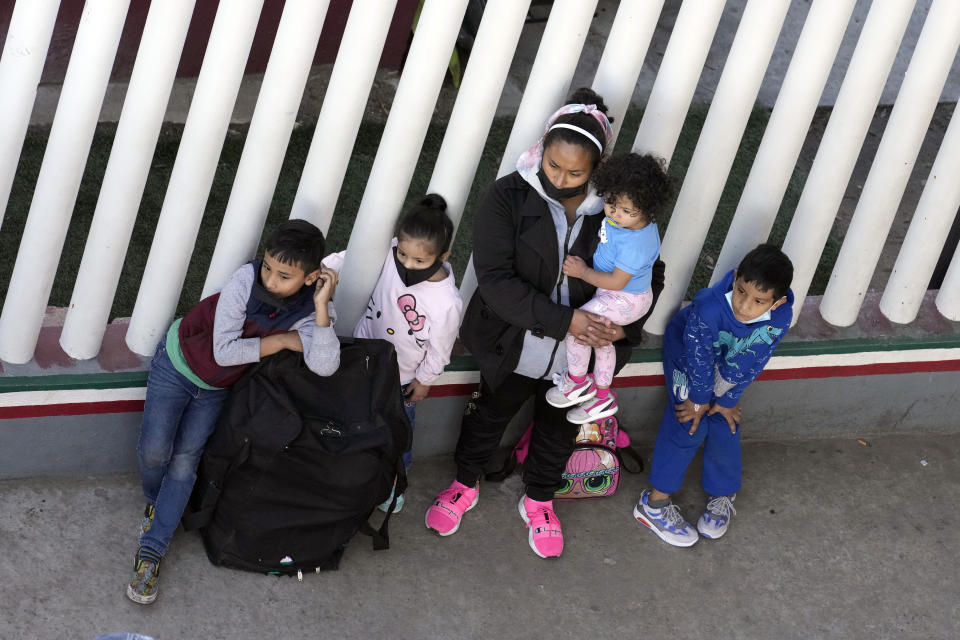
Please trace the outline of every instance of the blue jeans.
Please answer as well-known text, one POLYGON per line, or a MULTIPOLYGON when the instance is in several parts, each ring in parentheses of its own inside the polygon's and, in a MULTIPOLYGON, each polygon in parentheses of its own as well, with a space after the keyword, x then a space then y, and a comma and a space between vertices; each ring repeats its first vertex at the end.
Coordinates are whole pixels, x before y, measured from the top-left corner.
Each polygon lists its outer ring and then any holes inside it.
MULTIPOLYGON (((415 417, 416 403, 407 401, 406 399, 407 389, 408 385, 401 385, 401 392, 404 397, 404 408, 411 425, 412 430, 415 426, 415 417)), ((411 445, 411 449, 403 453, 402 457, 405 469, 409 471, 412 464, 412 443, 411 445)))
POLYGON ((148 502, 155 506, 155 518, 150 530, 141 536, 140 545, 164 555, 189 499, 196 479, 196 471, 207 440, 215 427, 224 403, 229 393, 227 389, 209 390, 199 388, 176 370, 170 360, 162 341, 152 361, 148 379, 146 398, 138 445, 138 452, 143 492, 148 502))

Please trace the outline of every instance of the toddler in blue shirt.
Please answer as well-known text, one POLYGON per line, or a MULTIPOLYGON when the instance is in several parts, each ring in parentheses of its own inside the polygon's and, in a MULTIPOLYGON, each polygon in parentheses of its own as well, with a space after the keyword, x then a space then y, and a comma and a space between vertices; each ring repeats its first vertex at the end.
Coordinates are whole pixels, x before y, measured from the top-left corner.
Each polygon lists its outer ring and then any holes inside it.
MULTIPOLYGON (((660 249, 660 238, 655 219, 669 206, 673 194, 671 182, 662 162, 651 156, 630 153, 613 156, 595 170, 592 180, 598 195, 604 199, 604 219, 599 231, 600 240, 590 266, 578 256, 567 255, 562 266, 563 275, 580 279, 597 288, 595 296, 580 308, 620 325, 631 324, 644 316, 651 307, 653 296, 651 288, 652 268, 660 249)), ((567 414, 567 419, 576 424, 592 423, 613 415, 618 411, 617 396, 609 389, 617 366, 614 345, 596 348, 593 376, 587 374, 592 348, 578 343, 569 333, 565 340, 567 371, 555 378, 556 386, 548 390, 546 397, 548 403, 557 408, 573 407, 567 414)))

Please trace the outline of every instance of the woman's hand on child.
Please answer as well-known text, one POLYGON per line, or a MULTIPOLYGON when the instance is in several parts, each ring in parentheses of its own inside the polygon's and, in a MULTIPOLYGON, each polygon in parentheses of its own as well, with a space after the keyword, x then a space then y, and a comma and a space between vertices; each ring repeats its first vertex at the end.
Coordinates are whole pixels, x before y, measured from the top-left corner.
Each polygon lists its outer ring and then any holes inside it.
POLYGON ((422 400, 428 396, 430 388, 430 385, 426 385, 415 379, 407 385, 406 392, 406 400, 412 403, 416 403, 422 400))
POLYGON ((568 255, 563 262, 562 269, 563 274, 572 277, 582 279, 585 273, 589 267, 582 258, 572 255, 568 255))
POLYGON ((739 403, 733 407, 729 408, 723 407, 718 404, 714 403, 707 415, 713 415, 717 413, 721 414, 727 422, 732 434, 736 434, 737 425, 741 422, 742 416, 742 407, 739 403))
POLYGON ((604 317, 584 311, 580 309, 574 309, 569 327, 568 332, 576 337, 577 341, 592 347, 603 346, 610 343, 603 337, 607 330, 606 323, 610 322, 604 317))
POLYGON ((577 309, 571 322, 568 332, 576 338, 577 343, 595 348, 609 345, 625 337, 623 328, 604 317, 577 309), (587 316, 586 320, 577 317, 579 313, 587 316))
POLYGON ((688 399, 681 404, 675 405, 675 414, 679 423, 686 423, 692 421, 691 427, 688 433, 692 436, 697 431, 700 421, 707 413, 710 408, 709 403, 701 404, 697 404, 688 399))

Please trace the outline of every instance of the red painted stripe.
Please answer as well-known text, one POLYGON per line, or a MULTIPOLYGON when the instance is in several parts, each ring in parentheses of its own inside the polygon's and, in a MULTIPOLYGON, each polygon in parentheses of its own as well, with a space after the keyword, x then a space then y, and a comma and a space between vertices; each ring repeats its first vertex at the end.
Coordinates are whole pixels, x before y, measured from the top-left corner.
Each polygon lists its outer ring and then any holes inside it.
POLYGON ((664 377, 662 373, 657 375, 635 376, 615 377, 611 386, 615 388, 664 386, 664 377))
POLYGON ((103 414, 137 412, 142 412, 144 407, 144 400, 127 400, 121 401, 74 403, 4 407, 0 407, 0 419, 50 417, 61 416, 103 414))
MULTIPOLYGON (((960 371, 960 360, 886 363, 863 365, 777 369, 764 371, 758 379, 769 381, 898 374, 928 372, 941 372, 960 371)), ((0 407, 0 419, 48 417, 78 415, 143 412, 144 400, 127 400, 122 401, 71 403, 6 407, 0 407)), ((616 377, 612 386, 616 388, 645 387, 663 386, 664 382, 662 375, 616 377)), ((429 397, 445 397, 468 396, 479 387, 476 383, 432 386, 429 397)))
POLYGON ((932 372, 960 371, 960 360, 946 360, 940 361, 878 363, 866 365, 837 366, 833 367, 815 367, 765 370, 757 379, 764 380, 782 380, 862 376, 867 375, 879 375, 932 372))
POLYGON ((466 396, 470 395, 479 388, 479 383, 468 383, 466 384, 455 384, 431 386, 428 397, 439 397, 466 396))

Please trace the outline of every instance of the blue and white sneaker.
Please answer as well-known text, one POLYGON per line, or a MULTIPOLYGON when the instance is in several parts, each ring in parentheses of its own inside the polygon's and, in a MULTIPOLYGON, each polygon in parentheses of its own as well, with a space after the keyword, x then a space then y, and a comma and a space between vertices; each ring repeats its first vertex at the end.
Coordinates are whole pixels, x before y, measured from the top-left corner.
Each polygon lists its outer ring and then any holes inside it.
POLYGON ((684 520, 677 505, 671 503, 659 509, 652 508, 648 506, 650 490, 644 490, 632 513, 636 520, 648 528, 664 541, 674 546, 683 547, 689 547, 696 543, 699 537, 694 527, 684 520))
MULTIPOLYGON (((394 497, 395 487, 391 489, 389 497, 377 507, 382 512, 386 513, 389 509, 394 497)), ((402 509, 405 503, 404 494, 398 494, 395 505, 392 513, 399 513, 402 509)))
POLYGON ((724 535, 729 524, 730 516, 736 513, 734 506, 736 494, 728 496, 712 497, 708 501, 704 512, 697 524, 697 530, 705 537, 711 539, 718 539, 724 535))

